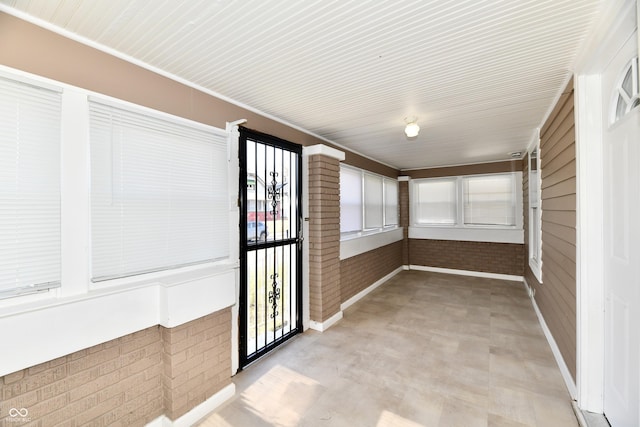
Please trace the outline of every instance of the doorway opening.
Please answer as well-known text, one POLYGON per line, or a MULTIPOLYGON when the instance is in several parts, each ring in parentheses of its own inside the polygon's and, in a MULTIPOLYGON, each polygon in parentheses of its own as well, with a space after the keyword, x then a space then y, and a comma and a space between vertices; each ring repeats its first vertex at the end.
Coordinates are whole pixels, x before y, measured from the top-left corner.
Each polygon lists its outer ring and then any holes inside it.
POLYGON ((240 370, 249 364, 286 341, 302 330, 302 214, 301 210, 302 190, 302 147, 281 139, 240 127, 239 153, 240 159, 240 306, 239 314, 240 350, 240 370))

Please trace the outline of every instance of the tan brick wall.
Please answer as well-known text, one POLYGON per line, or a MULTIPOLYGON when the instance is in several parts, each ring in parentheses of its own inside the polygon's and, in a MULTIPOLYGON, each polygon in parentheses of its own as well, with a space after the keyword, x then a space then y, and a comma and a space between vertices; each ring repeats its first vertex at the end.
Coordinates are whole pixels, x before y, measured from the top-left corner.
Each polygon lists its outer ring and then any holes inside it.
POLYGON ((231 371, 231 309, 225 309, 177 327, 169 329, 163 328, 162 333, 164 348, 164 367, 163 384, 165 413, 171 419, 175 420, 229 384, 231 371))
POLYGON ((155 326, 112 341, 79 351, 70 355, 7 375, 0 380, 0 420, 5 426, 25 424, 12 422, 8 414, 9 408, 26 408, 33 425, 50 426, 58 425, 99 426, 116 423, 132 426, 145 424, 163 414, 162 389, 162 351, 160 327, 155 326))
POLYGON ((109 425, 142 426, 164 414, 173 419, 185 413, 230 383, 231 331, 230 308, 172 329, 156 326, 32 367, 10 374, 0 378, 0 426, 30 425, 46 427, 51 426, 104 426, 109 425), (29 423, 17 422, 8 415, 11 408, 27 408, 29 423))
POLYGON ((522 276, 524 261, 524 245, 520 244, 476 242, 423 239, 409 239, 410 264, 415 265, 464 270, 522 276))
POLYGON ((322 155, 309 156, 309 232, 307 237, 309 242, 309 282, 310 314, 311 320, 320 322, 324 321, 339 312, 341 300, 340 283, 340 200, 339 196, 340 186, 340 174, 339 163, 337 159, 322 155))
POLYGON ((381 278, 402 266, 402 250, 403 242, 399 241, 341 261, 340 265, 341 275, 341 302, 344 302, 371 285, 381 278))
POLYGON ((410 222, 410 206, 409 185, 409 181, 399 181, 399 196, 400 218, 399 224, 403 229, 402 259, 402 265, 409 265, 409 239, 408 235, 410 222))

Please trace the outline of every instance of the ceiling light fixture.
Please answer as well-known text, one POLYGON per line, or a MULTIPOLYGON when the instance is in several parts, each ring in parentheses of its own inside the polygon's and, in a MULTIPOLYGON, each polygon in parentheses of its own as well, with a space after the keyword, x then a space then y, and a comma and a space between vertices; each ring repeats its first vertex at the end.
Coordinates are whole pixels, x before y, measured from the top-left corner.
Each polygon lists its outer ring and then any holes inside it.
POLYGON ((413 116, 405 118, 405 120, 406 126, 404 132, 405 130, 405 133, 408 138, 412 138, 417 137, 419 132, 420 128, 416 122, 417 122, 417 118, 413 116))

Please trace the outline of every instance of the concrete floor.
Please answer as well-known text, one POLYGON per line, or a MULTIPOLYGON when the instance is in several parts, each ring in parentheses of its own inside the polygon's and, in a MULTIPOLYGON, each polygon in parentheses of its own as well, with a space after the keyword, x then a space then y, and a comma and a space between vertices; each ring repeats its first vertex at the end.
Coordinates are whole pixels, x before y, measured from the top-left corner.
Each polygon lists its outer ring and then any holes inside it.
POLYGON ((405 270, 349 308, 340 322, 323 333, 305 332, 232 378, 237 388, 235 397, 200 422, 202 427, 307 426, 385 426, 404 427, 431 426, 446 427, 503 426, 578 427, 569 395, 522 283, 405 270))

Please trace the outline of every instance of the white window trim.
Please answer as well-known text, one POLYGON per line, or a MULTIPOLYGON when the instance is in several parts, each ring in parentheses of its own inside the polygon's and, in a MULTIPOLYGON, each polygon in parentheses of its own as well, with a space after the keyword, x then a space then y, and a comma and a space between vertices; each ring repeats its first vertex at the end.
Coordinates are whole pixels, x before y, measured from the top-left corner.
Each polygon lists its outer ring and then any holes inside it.
POLYGON ((637 104, 640 93, 640 87, 639 58, 637 55, 627 63, 620 74, 618 78, 610 104, 609 113, 609 124, 613 125, 630 113, 633 109, 638 108, 637 104), (631 72, 632 86, 632 93, 630 99, 626 92, 622 89, 622 84, 626 75, 629 71, 631 72), (625 110, 622 116, 618 118, 617 115, 617 105, 620 98, 625 102, 625 110))
POLYGON ((423 182, 452 182, 454 183, 456 210, 455 216, 453 224, 446 224, 422 222, 413 221, 412 225, 418 227, 441 227, 446 228, 457 227, 458 225, 463 223, 463 215, 462 210, 457 208, 463 204, 463 194, 461 190, 461 177, 453 176, 446 177, 430 178, 412 180, 410 186, 411 198, 412 202, 411 206, 411 217, 415 220, 419 219, 418 204, 413 202, 418 201, 419 203, 419 198, 416 193, 417 191, 417 185, 423 182))
MULTIPOLYGON (((61 146, 63 167, 61 173, 61 252, 61 288, 0 300, 0 330, 6 331, 6 340, 15 351, 2 352, 0 356, 0 376, 26 368, 159 324, 166 327, 173 327, 234 305, 238 260, 239 228, 229 227, 231 255, 227 260, 102 282, 97 286, 92 285, 90 278, 90 208, 90 177, 88 96, 94 96, 142 109, 146 108, 63 83, 0 65, 0 74, 13 79, 24 79, 60 88, 63 92, 62 106, 61 146), (53 318, 57 319, 55 328, 42 327, 53 318)), ((228 203, 230 223, 237 223, 239 214, 236 204, 238 179, 229 179, 229 194, 228 203)), ((227 152, 230 177, 237 176, 237 154, 237 144, 232 142, 232 151, 227 152)), ((156 112, 167 117, 175 117, 164 113, 156 112)))
MULTIPOLYGON (((361 175, 362 201, 362 230, 356 231, 341 233, 340 242, 340 259, 342 260, 365 253, 398 241, 403 239, 402 227, 399 226, 400 216, 398 212, 397 218, 398 224, 388 225, 384 225, 387 220, 386 215, 385 198, 385 181, 394 179, 388 177, 348 165, 340 165, 341 168, 346 168, 351 170, 358 171, 361 175), (382 228, 364 229, 364 178, 365 174, 373 175, 382 177, 382 189, 383 211, 382 228)), ((399 209, 399 184, 397 190, 398 198, 396 208, 399 209)))
MULTIPOLYGON (((44 225, 48 234, 56 236, 43 245, 39 238, 37 243, 33 243, 28 246, 22 246, 22 250, 34 250, 46 256, 39 258, 37 262, 46 261, 57 266, 45 268, 46 275, 35 279, 31 274, 31 269, 20 270, 33 280, 25 281, 19 278, 22 274, 13 277, 19 281, 10 287, 4 287, 0 289, 0 301, 3 305, 8 304, 2 300, 11 300, 22 297, 26 300, 32 300, 55 292, 61 285, 61 253, 60 248, 62 231, 60 225, 61 217, 61 196, 62 190, 59 183, 62 177, 63 169, 60 162, 55 171, 49 170, 49 174, 54 173, 58 178, 58 185, 54 190, 57 197, 44 204, 41 198, 37 200, 37 208, 46 206, 49 210, 46 223, 39 222, 40 230, 44 225)), ((49 113, 62 117, 63 103, 62 95, 63 91, 60 85, 53 84, 35 79, 25 75, 4 72, 0 68, 0 77, 7 80, 11 90, 22 93, 23 99, 30 103, 35 100, 33 96, 42 97, 46 99, 50 108, 49 113)), ((62 130, 61 125, 56 131, 56 145, 47 144, 55 149, 55 156, 61 160, 62 146, 62 130)), ((38 157, 39 160, 50 164, 51 157, 38 157)), ((39 187, 37 191, 49 193, 52 189, 39 187)), ((32 242, 37 235, 32 235, 24 240, 32 242)), ((31 264, 36 260, 27 256, 27 263, 31 264)), ((10 247, 3 246, 4 250, 12 251, 10 247)), ((53 137, 53 133, 47 133, 46 137, 53 137)), ((27 137, 29 144, 34 142, 27 137)), ((33 153, 27 155, 33 159, 33 153)), ((17 209, 25 209, 17 205, 17 209)), ((19 236, 25 237, 18 231, 19 236)), ((23 257, 20 261, 26 261, 23 257)), ((18 125, 21 129, 23 125, 18 125)), ((43 101, 40 97, 39 102, 43 101)))
MULTIPOLYGON (((89 111, 98 111, 102 114, 114 114, 109 110, 109 106, 115 108, 115 114, 124 114, 126 126, 131 126, 130 118, 141 121, 150 128, 155 125, 166 126, 178 125, 183 129, 194 129, 200 138, 198 143, 203 144, 203 140, 211 138, 213 151, 219 151, 224 150, 225 155, 217 160, 221 164, 226 164, 228 169, 227 155, 229 142, 228 133, 224 130, 182 118, 162 113, 157 111, 99 96, 88 96, 89 111), (226 140, 226 148, 222 144, 222 140, 226 140)), ((195 259, 191 261, 177 262, 173 265, 159 263, 150 269, 138 271, 118 271, 119 265, 111 265, 111 274, 96 277, 96 271, 92 272, 92 280, 96 283, 104 283, 116 279, 137 276, 149 277, 147 273, 166 271, 170 274, 176 271, 184 271, 185 267, 201 265, 214 265, 228 261, 231 252, 229 242, 227 242, 226 249, 224 256, 214 256, 208 259, 195 259)), ((224 230, 229 229, 228 224, 232 224, 222 210, 226 206, 217 209, 220 204, 216 208, 217 216, 225 221, 224 230)), ((220 173, 228 189, 229 176, 228 171, 224 174, 220 173)), ((95 148, 95 142, 90 135, 89 142, 90 148, 95 148)), ((95 260, 92 253, 92 263, 103 263, 103 260, 95 260)), ((92 249, 98 240, 94 235, 92 242, 92 249)), ((92 184, 94 178, 93 171, 90 171, 92 184)), ((94 219, 94 206, 90 212, 94 219)), ((91 196, 95 197, 96 193, 92 192, 91 196)), ((111 218, 112 223, 118 220, 111 218)), ((105 130, 111 131, 110 127, 105 130)), ((214 170, 219 166, 215 165, 214 170)))
MULTIPOLYGON (((385 198, 385 180, 393 180, 393 178, 378 174, 359 168, 348 165, 340 165, 341 168, 346 168, 360 173, 361 177, 362 205, 361 214, 362 226, 361 230, 341 233, 341 241, 350 240, 368 236, 379 233, 383 233, 387 231, 399 228, 399 224, 387 225, 383 225, 387 222, 386 211, 384 204, 385 198), (382 211, 383 216, 382 221, 383 226, 374 228, 365 228, 364 205, 365 205, 364 182, 364 175, 370 175, 382 178, 382 198, 383 202, 382 211)), ((399 210, 399 188, 398 191, 398 201, 396 206, 399 210)), ((398 214, 398 223, 400 218, 398 214)))
POLYGON ((529 191, 526 197, 529 197, 528 228, 528 237, 529 245, 527 254, 529 267, 534 274, 539 283, 542 283, 542 261, 541 257, 542 251, 542 212, 541 189, 542 182, 541 175, 541 171, 540 140, 538 134, 527 151, 527 155, 529 179, 529 191), (534 176, 537 181, 537 194, 532 196, 531 185, 533 176, 531 168, 531 158, 530 156, 533 151, 537 151, 537 169, 538 173, 534 176), (537 222, 538 226, 537 253, 533 254, 531 249, 532 247, 531 243, 535 235, 533 227, 534 222, 532 217, 532 213, 534 206, 536 208, 537 222))
POLYGON ((442 178, 427 178, 410 180, 411 216, 412 220, 409 230, 409 238, 418 239, 452 240, 524 244, 523 215, 522 171, 493 174, 484 174, 453 176, 447 178, 456 178, 457 199, 456 220, 456 225, 420 224, 415 221, 417 207, 413 201, 415 197, 416 186, 422 181, 442 178), (513 174, 515 178, 516 213, 516 226, 505 226, 465 225, 463 219, 463 213, 464 195, 462 189, 462 179, 467 177, 500 175, 501 174, 513 174))
POLYGON ((389 244, 394 243, 403 239, 403 230, 399 227, 389 228, 376 233, 355 237, 349 239, 341 240, 340 247, 340 260, 347 259, 367 252, 389 244))

